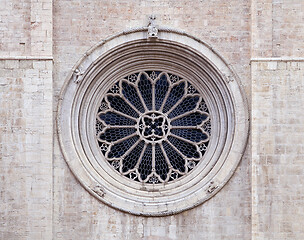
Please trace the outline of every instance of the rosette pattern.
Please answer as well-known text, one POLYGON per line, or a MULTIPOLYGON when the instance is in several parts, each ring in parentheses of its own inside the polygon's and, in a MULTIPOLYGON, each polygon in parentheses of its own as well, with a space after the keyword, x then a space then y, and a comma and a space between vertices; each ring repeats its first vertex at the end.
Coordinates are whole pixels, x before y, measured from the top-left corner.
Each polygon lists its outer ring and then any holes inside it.
POLYGON ((211 124, 208 108, 200 92, 188 81, 170 73, 157 71, 146 71, 132 74, 116 82, 103 97, 97 113, 96 122, 96 138, 102 153, 111 166, 123 175, 135 181, 153 184, 157 184, 176 180, 190 172, 199 162, 207 150, 211 132, 211 124))

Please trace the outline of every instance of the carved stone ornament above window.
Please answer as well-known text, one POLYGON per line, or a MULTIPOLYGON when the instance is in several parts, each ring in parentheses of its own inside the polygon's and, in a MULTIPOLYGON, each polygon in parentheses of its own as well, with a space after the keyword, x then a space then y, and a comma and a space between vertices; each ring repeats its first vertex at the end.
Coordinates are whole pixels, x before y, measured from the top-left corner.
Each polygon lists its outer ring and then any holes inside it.
POLYGON ((156 216, 174 214, 194 207, 209 199, 219 191, 234 173, 246 147, 248 135, 248 112, 245 98, 236 75, 225 61, 210 47, 201 41, 185 33, 169 29, 157 28, 152 21, 148 27, 124 32, 103 41, 84 54, 66 79, 60 96, 57 121, 59 141, 63 155, 71 170, 85 188, 94 196, 103 202, 117 209, 137 215, 156 216))

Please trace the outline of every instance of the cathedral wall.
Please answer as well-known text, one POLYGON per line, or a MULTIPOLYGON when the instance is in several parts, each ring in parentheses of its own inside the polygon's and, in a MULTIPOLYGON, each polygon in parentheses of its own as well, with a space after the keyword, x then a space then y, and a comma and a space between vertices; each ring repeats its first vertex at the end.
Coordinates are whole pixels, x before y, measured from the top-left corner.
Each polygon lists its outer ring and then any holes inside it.
POLYGON ((0 163, 1 193, 0 216, 0 239, 51 239, 52 233, 52 147, 53 120, 52 111, 52 61, 30 60, 0 60, 0 133, 0 163))
POLYGON ((304 204, 303 179, 304 168, 303 155, 303 133, 304 119, 303 112, 304 80, 303 43, 301 39, 304 33, 303 25, 304 17, 303 11, 304 5, 302 0, 284 1, 279 0, 273 1, 259 1, 252 1, 252 60, 251 64, 252 84, 252 239, 303 239, 304 229, 302 222, 304 221, 303 208, 304 204))
MULTIPOLYGON (((147 25, 149 14, 156 14, 156 24, 185 31, 208 43, 215 49, 230 63, 237 73, 250 101, 250 3, 246 1, 234 1, 224 2, 219 0, 213 1, 93 1, 59 1, 54 1, 54 94, 55 98, 54 107, 56 106, 59 92, 68 73, 80 57, 92 46, 101 40, 123 30, 147 25)), ((87 193, 71 173, 63 158, 55 137, 54 161, 54 236, 58 239, 220 239, 250 239, 251 233, 251 187, 250 148, 249 146, 237 171, 229 182, 217 195, 198 207, 173 216, 163 217, 140 217, 120 212, 103 204, 87 193)))
POLYGON ((5 0, 1 2, 0 15, 0 170, 0 182, 1 188, 0 203, 0 239, 52 239, 52 224, 53 146, 53 80, 52 71, 53 67, 52 52, 52 0, 37 1, 33 0, 10 1, 5 0))
POLYGON ((61 240, 76 239, 228 239, 252 240, 273 239, 304 239, 303 216, 304 199, 303 176, 304 172, 303 133, 304 120, 303 109, 304 83, 303 36, 304 4, 302 0, 253 0, 249 1, 195 0, 164 0, 152 1, 130 0, 101 1, 67 0, 2 0, 0 12, 0 185, 0 239, 57 239, 61 240), (224 58, 236 72, 246 94, 251 115, 251 134, 245 154, 232 178, 219 193, 203 204, 190 210, 168 217, 140 217, 118 211, 102 203, 88 193, 73 176, 62 155, 58 143, 55 124, 59 94, 64 82, 72 68, 83 54, 95 44, 108 37, 127 29, 146 26, 150 14, 156 14, 156 25, 182 30, 206 42, 224 58))
POLYGON ((30 53, 30 34, 31 22, 30 20, 31 16, 30 11, 31 1, 29 0, 14 1, 8 0, 1 1, 0 18, 0 54, 3 55, 25 55, 30 53))
POLYGON ((252 0, 251 8, 252 12, 252 57, 280 57, 284 56, 303 57, 304 53, 304 44, 302 40, 303 32, 303 22, 304 18, 303 7, 303 1, 299 0, 283 1, 285 0, 252 0))
POLYGON ((52 56, 52 0, 46 0, 36 1, 34 0, 3 0, 1 2, 0 17, 0 56, 9 56, 13 57, 20 56, 27 56, 31 55, 48 56, 52 56))
POLYGON ((304 229, 303 225, 304 217, 303 213, 304 207, 303 179, 304 163, 303 130, 304 131, 303 99, 304 93, 304 62, 290 61, 268 61, 264 62, 252 62, 252 78, 253 82, 252 91, 252 147, 253 167, 252 171, 253 205, 252 215, 253 225, 253 239, 303 239, 304 235, 304 229))

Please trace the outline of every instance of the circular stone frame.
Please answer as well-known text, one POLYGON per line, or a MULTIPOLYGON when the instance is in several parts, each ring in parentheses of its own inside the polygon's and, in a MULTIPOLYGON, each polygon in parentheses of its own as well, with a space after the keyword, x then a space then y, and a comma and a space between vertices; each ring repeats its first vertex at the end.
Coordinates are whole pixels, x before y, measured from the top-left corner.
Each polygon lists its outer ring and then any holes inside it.
POLYGON ((231 177, 243 155, 247 144, 249 125, 249 117, 246 99, 236 74, 217 52, 203 42, 185 33, 169 29, 159 29, 157 38, 149 38, 147 28, 142 28, 120 33, 99 43, 83 55, 67 77, 61 92, 58 106, 57 125, 59 141, 62 153, 69 167, 81 184, 94 196, 103 202, 117 209, 137 215, 154 216, 160 216, 174 214, 194 207, 209 199, 219 191, 231 177), (209 108, 212 125, 212 132, 207 150, 197 166, 188 174, 171 182, 160 184, 146 184, 133 181, 121 175, 110 166, 99 150, 95 136, 96 111, 103 96, 112 84, 127 75, 132 73, 147 70, 170 71, 190 81, 203 95, 205 101, 209 108))

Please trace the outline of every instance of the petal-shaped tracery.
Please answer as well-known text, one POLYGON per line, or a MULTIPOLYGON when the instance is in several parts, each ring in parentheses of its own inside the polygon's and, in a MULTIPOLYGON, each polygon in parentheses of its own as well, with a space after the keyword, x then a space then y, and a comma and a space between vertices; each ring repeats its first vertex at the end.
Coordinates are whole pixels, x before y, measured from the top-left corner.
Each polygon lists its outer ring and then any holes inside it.
POLYGON ((144 131, 143 135, 147 137, 151 135, 165 136, 164 135, 164 128, 163 126, 165 122, 164 118, 160 116, 153 118, 149 116, 144 116, 143 119, 144 127, 144 131))
POLYGON ((181 82, 180 84, 176 85, 173 87, 172 88, 169 95, 163 108, 163 113, 165 113, 167 112, 181 99, 185 92, 185 82, 181 82))
POLYGON ((138 87, 145 104, 148 109, 148 110, 152 110, 152 84, 145 73, 143 73, 142 75, 141 73, 140 79, 138 83, 138 87))
POLYGON ((133 73, 114 83, 101 100, 101 104, 98 108, 96 124, 94 125, 99 148, 101 152, 110 165, 122 175, 134 181, 150 184, 157 184, 175 180, 191 171, 195 167, 202 156, 207 152, 211 130, 211 121, 207 105, 199 91, 189 82, 171 73, 156 71, 133 73))
POLYGON ((148 144, 146 148, 140 163, 139 166, 138 171, 142 180, 145 180, 150 173, 151 173, 152 169, 152 144, 148 144))
POLYGON ((186 97, 177 107, 172 110, 168 116, 170 118, 172 118, 183 114, 187 112, 191 111, 196 107, 199 100, 199 96, 189 96, 191 97, 186 97))
POLYGON ((143 104, 140 99, 138 95, 135 87, 134 86, 123 81, 122 84, 122 88, 123 88, 122 92, 126 99, 137 109, 141 112, 144 113, 145 110, 143 104))
POLYGON ((119 96, 114 96, 110 95, 108 96, 107 97, 108 101, 109 101, 112 108, 123 113, 132 117, 137 118, 139 117, 139 114, 124 100, 119 96))
POLYGON ((195 112, 185 116, 179 118, 172 121, 171 124, 173 126, 195 126, 199 125, 208 118, 208 114, 206 113, 195 112))
POLYGON ((109 142, 114 142, 118 140, 126 137, 136 132, 136 129, 134 128, 109 128, 111 129, 106 129, 104 133, 100 134, 99 139, 102 140, 109 142))
POLYGON ((160 79, 156 81, 155 86, 155 110, 157 110, 158 111, 162 105, 163 102, 165 98, 169 88, 169 82, 168 82, 166 74, 162 74, 160 77, 160 79))

